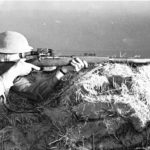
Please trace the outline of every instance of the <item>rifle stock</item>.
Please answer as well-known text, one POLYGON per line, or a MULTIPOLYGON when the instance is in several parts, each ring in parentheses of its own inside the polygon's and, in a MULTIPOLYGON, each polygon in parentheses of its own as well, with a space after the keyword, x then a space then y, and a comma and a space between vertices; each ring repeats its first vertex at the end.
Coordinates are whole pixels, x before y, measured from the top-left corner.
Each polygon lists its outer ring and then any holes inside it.
MULTIPOLYGON (((72 57, 45 57, 44 59, 44 57, 41 59, 29 60, 28 62, 32 63, 33 64, 41 67, 45 67, 46 65, 46 67, 51 66, 60 66, 69 65, 70 61, 74 58, 72 57)), ((84 56, 82 57, 83 56, 79 57, 81 56, 77 57, 81 59, 81 60, 85 60, 86 61, 90 64, 98 64, 103 62, 107 62, 109 59, 110 58, 104 57, 87 57, 89 56, 85 57, 84 56)))

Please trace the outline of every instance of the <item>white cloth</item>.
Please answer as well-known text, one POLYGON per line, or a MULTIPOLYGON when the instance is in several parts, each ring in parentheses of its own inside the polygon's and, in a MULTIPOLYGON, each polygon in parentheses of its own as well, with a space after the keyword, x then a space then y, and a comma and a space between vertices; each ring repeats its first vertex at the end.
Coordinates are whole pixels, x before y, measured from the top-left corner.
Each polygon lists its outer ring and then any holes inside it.
POLYGON ((5 89, 3 82, 3 80, 1 76, 0 78, 0 101, 2 101, 6 102, 5 89))

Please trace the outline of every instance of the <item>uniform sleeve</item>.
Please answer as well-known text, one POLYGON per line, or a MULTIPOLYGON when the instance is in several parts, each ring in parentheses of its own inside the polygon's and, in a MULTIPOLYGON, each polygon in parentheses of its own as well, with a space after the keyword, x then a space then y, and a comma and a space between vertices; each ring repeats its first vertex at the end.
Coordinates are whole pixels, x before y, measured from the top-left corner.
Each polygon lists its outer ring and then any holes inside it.
POLYGON ((33 99, 37 101, 41 101, 47 99, 51 93, 53 89, 59 81, 56 77, 55 73, 51 74, 53 75, 47 75, 39 74, 33 77, 33 75, 30 77, 23 77, 19 79, 18 80, 18 81, 14 83, 15 87, 14 85, 15 90, 20 91, 18 92, 23 92, 23 96, 24 95, 28 98, 33 99))
POLYGON ((40 100, 43 100, 48 99, 49 96, 54 88, 58 82, 58 79, 54 76, 53 76, 49 78, 44 78, 40 80, 30 87, 28 90, 32 92, 30 93, 36 93, 36 98, 40 100))
POLYGON ((5 88, 3 82, 2 77, 0 77, 0 101, 4 101, 5 102, 6 101, 5 92, 5 88))

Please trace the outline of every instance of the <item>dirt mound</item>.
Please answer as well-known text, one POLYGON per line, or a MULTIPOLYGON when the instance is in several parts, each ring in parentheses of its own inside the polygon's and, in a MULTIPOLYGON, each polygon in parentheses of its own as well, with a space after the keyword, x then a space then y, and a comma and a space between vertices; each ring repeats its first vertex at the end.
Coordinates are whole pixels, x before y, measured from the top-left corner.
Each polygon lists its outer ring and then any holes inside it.
MULTIPOLYGON (((24 147, 29 150, 64 149, 80 150, 113 149, 131 149, 139 147, 149 146, 149 136, 150 130, 149 126, 150 116, 150 103, 149 99, 150 95, 150 66, 133 67, 123 64, 113 64, 105 63, 76 74, 70 74, 65 78, 62 81, 56 88, 46 102, 39 104, 31 104, 21 97, 17 98, 14 92, 9 98, 10 108, 17 111, 15 112, 11 112, 9 111, 2 116, 3 121, 1 126, 2 130, 7 129, 7 124, 16 129, 21 136, 24 147), (25 106, 28 113, 23 113, 24 109, 19 106, 25 106), (20 102, 20 105, 15 106, 15 104, 20 102), (20 113, 16 113, 19 109, 20 113)), ((24 148, 20 147, 17 149, 21 150, 24 148)))

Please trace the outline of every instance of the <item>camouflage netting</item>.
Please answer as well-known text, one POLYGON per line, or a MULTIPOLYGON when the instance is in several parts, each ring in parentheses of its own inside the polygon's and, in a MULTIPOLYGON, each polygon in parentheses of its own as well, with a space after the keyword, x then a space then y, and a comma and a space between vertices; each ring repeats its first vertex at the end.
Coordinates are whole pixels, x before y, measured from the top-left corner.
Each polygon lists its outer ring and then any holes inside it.
POLYGON ((62 150, 85 150, 118 149, 131 149, 135 148, 144 149, 150 145, 150 124, 149 126, 150 117, 150 65, 145 66, 133 67, 123 64, 110 64, 102 64, 79 73, 80 74, 70 74, 65 78, 60 83, 52 93, 49 99, 39 104, 35 104, 13 93, 9 96, 8 103, 0 113, 0 150, 45 150, 49 149, 62 150), (9 106, 9 110, 5 108, 9 106))

